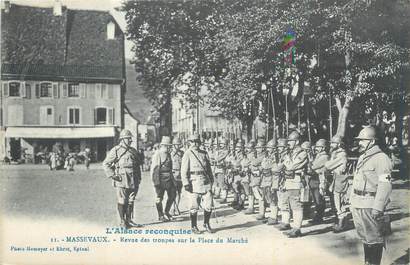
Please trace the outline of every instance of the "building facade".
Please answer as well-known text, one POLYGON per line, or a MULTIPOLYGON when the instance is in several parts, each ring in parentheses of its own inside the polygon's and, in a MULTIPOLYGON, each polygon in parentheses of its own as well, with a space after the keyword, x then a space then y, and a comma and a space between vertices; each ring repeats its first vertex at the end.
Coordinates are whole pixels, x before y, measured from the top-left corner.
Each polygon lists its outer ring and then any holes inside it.
POLYGON ((36 154, 50 152, 56 143, 62 144, 66 152, 79 152, 88 147, 94 152, 97 161, 102 160, 113 144, 120 128, 124 127, 123 100, 125 79, 124 35, 114 18, 108 12, 84 10, 69 10, 57 0, 52 8, 44 8, 16 5, 6 2, 2 9, 1 68, 1 143, 0 155, 17 160, 24 154, 26 159, 34 161, 36 154))

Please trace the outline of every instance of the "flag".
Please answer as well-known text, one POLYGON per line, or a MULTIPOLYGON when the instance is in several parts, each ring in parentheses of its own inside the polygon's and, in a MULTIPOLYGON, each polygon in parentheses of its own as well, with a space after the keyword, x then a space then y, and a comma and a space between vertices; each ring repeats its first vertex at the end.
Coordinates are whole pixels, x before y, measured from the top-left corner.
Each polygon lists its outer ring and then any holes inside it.
POLYGON ((296 48, 295 46, 296 42, 296 34, 292 29, 288 29, 283 38, 283 49, 285 56, 285 61, 289 63, 290 64, 295 64, 296 48))

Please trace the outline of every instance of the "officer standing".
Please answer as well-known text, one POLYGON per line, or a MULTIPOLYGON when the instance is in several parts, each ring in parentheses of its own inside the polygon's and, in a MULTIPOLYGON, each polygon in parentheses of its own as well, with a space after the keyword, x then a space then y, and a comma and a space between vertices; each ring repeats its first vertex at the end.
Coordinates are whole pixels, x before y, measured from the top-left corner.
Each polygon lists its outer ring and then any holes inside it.
POLYGON ((231 206, 235 209, 238 210, 242 210, 244 207, 245 193, 244 195, 243 187, 241 183, 241 162, 244 157, 243 148, 243 144, 242 140, 239 140, 236 145, 235 155, 231 160, 231 164, 232 168, 231 169, 232 187, 234 194, 234 200, 231 206))
POLYGON ((325 209, 325 201, 324 196, 326 191, 325 174, 325 163, 329 160, 329 156, 326 151, 327 143, 325 139, 319 139, 315 145, 315 156, 312 162, 311 167, 312 170, 310 174, 309 184, 315 207, 315 214, 310 223, 319 224, 322 222, 323 216, 325 209))
POLYGON ((372 127, 365 127, 360 132, 358 136, 360 157, 358 159, 356 170, 354 174, 353 185, 353 191, 350 198, 352 214, 355 227, 358 234, 363 243, 366 264, 380 264, 385 243, 385 234, 383 230, 384 225, 383 218, 384 212, 388 203, 392 188, 391 180, 392 164, 389 158, 378 146, 376 140, 376 130, 372 127))
POLYGON ((172 172, 173 168, 171 154, 170 154, 172 145, 170 137, 166 136, 163 136, 158 150, 154 154, 152 158, 151 171, 151 176, 154 186, 156 194, 156 206, 158 214, 159 220, 163 222, 170 221, 173 219, 171 214, 169 212, 175 199, 176 195, 176 190, 175 186, 172 172), (163 206, 162 202, 165 190, 167 194, 167 199, 165 207, 165 214, 164 216, 163 206))
POLYGON ((225 168, 225 172, 223 181, 222 186, 222 194, 221 198, 220 203, 225 203, 227 202, 227 198, 230 186, 232 183, 232 161, 235 157, 235 144, 234 140, 230 140, 229 143, 229 150, 228 154, 225 159, 224 164, 225 168))
POLYGON ((199 149, 200 143, 200 139, 198 134, 194 134, 189 139, 192 145, 184 154, 181 165, 181 174, 182 180, 185 190, 189 192, 191 201, 190 214, 192 233, 199 234, 200 232, 197 226, 197 213, 202 199, 203 203, 202 207, 204 210, 204 227, 208 233, 213 233, 209 223, 211 215, 213 202, 212 191, 212 186, 214 179, 212 174, 210 162, 207 153, 204 151, 199 149))
POLYGON ((254 212, 254 198, 252 190, 250 186, 250 176, 251 174, 250 169, 250 165, 251 159, 255 156, 254 143, 251 141, 246 144, 245 155, 241 162, 241 183, 244 190, 244 192, 248 200, 248 208, 243 212, 246 214, 253 214, 254 212))
POLYGON ((225 150, 225 145, 224 141, 220 141, 217 149, 214 154, 215 165, 215 169, 214 171, 216 179, 216 183, 214 190, 215 198, 222 198, 221 201, 222 202, 226 201, 227 191, 225 187, 224 179, 225 177, 225 160, 228 154, 228 150, 225 150))
POLYGON ((289 159, 284 161, 285 171, 285 178, 286 178, 284 187, 288 195, 284 197, 282 203, 287 205, 287 207, 282 207, 285 209, 288 207, 293 213, 293 227, 290 231, 285 233, 289 238, 300 237, 301 235, 301 227, 303 219, 303 205, 300 199, 300 192, 303 187, 304 189, 302 182, 305 176, 308 164, 308 156, 307 152, 300 147, 300 134, 296 131, 294 131, 289 134, 288 140, 288 144, 290 153, 289 159))
POLYGON ((291 228, 289 223, 290 221, 290 213, 289 209, 288 204, 282 203, 287 197, 287 192, 284 186, 285 182, 284 171, 284 164, 283 164, 285 160, 289 159, 288 144, 287 139, 283 138, 279 138, 277 143, 278 161, 277 170, 277 174, 279 178, 278 189, 278 204, 281 214, 281 221, 278 226, 278 229, 282 231, 288 230, 291 228))
POLYGON ((181 200, 182 187, 182 183, 181 176, 180 172, 182 159, 183 155, 182 146, 181 140, 177 137, 173 139, 173 150, 171 154, 172 160, 172 169, 173 177, 175 182, 176 194, 176 198, 174 202, 174 215, 177 209, 178 214, 180 214, 179 208, 180 198, 181 200))
POLYGON ((132 221, 134 207, 134 203, 141 180, 141 169, 142 161, 140 161, 137 151, 131 146, 132 140, 132 135, 130 131, 125 129, 120 132, 119 139, 120 143, 111 149, 102 164, 107 177, 113 179, 113 185, 116 190, 118 211, 120 218, 120 226, 125 228, 134 227, 141 227, 141 225, 137 224, 132 221))
POLYGON ((256 155, 255 157, 251 159, 251 167, 250 165, 251 173, 251 178, 250 185, 252 189, 253 194, 258 201, 259 207, 259 213, 256 218, 258 220, 264 220, 265 218, 265 203, 262 190, 260 186, 262 178, 261 171, 262 170, 261 165, 262 160, 266 157, 265 148, 265 143, 264 139, 259 139, 259 140, 256 147, 256 155))
POLYGON ((338 222, 334 227, 334 232, 338 233, 346 230, 347 225, 348 205, 347 189, 348 191, 348 175, 345 173, 347 165, 347 155, 343 145, 342 137, 335 135, 332 139, 330 144, 331 150, 331 156, 329 161, 325 165, 326 169, 333 173, 333 181, 329 188, 333 195, 334 205, 336 209, 336 214, 338 222))

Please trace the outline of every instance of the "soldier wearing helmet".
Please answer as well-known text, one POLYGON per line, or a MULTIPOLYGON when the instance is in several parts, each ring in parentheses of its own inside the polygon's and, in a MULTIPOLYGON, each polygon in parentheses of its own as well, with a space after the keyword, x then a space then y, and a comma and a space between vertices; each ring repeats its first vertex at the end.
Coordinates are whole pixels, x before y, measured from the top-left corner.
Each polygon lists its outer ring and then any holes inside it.
POLYGON ((229 147, 227 156, 225 158, 224 163, 225 169, 225 173, 222 180, 221 181, 221 196, 219 202, 222 203, 226 203, 227 201, 227 197, 230 186, 232 183, 231 173, 232 169, 232 161, 235 157, 235 142, 232 138, 229 142, 229 147))
POLYGON ((176 213, 180 214, 179 209, 179 205, 181 196, 182 188, 182 183, 180 171, 181 167, 182 158, 184 153, 182 150, 182 145, 181 140, 177 137, 175 137, 172 142, 173 148, 172 153, 171 151, 172 163, 172 171, 175 183, 176 191, 176 197, 174 207, 174 214, 176 213))
POLYGON ((324 164, 329 160, 329 156, 326 150, 327 146, 327 143, 325 139, 319 139, 315 145, 315 156, 311 164, 311 170, 310 174, 309 185, 311 189, 312 198, 315 206, 315 214, 310 223, 317 224, 322 223, 323 216, 325 209, 325 202, 324 197, 326 189, 325 176, 325 169, 324 164))
POLYGON ((219 142, 218 150, 217 148, 214 153, 215 168, 214 172, 216 180, 214 187, 213 193, 216 199, 223 198, 220 200, 224 201, 226 201, 227 193, 227 189, 224 181, 225 177, 226 169, 225 164, 225 160, 228 155, 228 151, 225 146, 225 141, 223 140, 219 142))
POLYGON ((254 142, 255 141, 250 141, 246 144, 245 149, 245 155, 241 162, 241 177, 242 175, 241 181, 244 191, 248 200, 248 208, 243 212, 246 214, 250 214, 254 213, 254 198, 252 190, 250 186, 250 178, 251 173, 250 168, 251 160, 256 157, 254 142))
POLYGON ((173 220, 173 218, 169 211, 171 208, 176 196, 176 191, 175 182, 173 174, 173 160, 171 155, 171 151, 172 145, 171 138, 167 136, 163 136, 158 151, 153 155, 152 160, 151 169, 150 171, 156 194, 156 206, 158 214, 159 220, 164 222, 173 220), (165 206, 165 215, 162 202, 165 191, 167 194, 167 200, 165 206))
POLYGON ((119 139, 120 143, 111 149, 102 163, 106 176, 113 180, 113 185, 116 189, 117 201, 117 207, 120 218, 120 226, 126 228, 133 227, 140 227, 141 225, 134 223, 133 219, 134 204, 135 200, 141 180, 141 168, 142 162, 139 157, 138 152, 131 145, 133 136, 129 130, 125 129, 120 132, 119 139))
POLYGON ((347 193, 349 186, 348 180, 348 176, 345 171, 347 166, 347 154, 344 148, 343 143, 342 137, 336 134, 331 140, 330 146, 331 150, 330 160, 325 163, 325 168, 331 172, 333 176, 332 182, 328 190, 333 194, 334 205, 336 209, 337 222, 334 226, 334 232, 337 233, 344 231, 347 227, 348 204, 348 200, 347 193))
POLYGON ((231 160, 231 169, 230 176, 228 176, 232 179, 231 184, 232 189, 234 193, 234 199, 231 205, 234 209, 238 210, 242 210, 244 208, 244 204, 245 196, 243 187, 241 181, 241 161, 243 160, 244 156, 243 148, 243 144, 242 140, 239 140, 236 145, 235 150, 235 155, 231 160))
POLYGON ((290 228, 290 211, 293 211, 293 225, 292 229, 284 234, 291 238, 301 236, 301 227, 303 219, 303 205, 300 199, 300 193, 302 188, 304 188, 303 182, 308 164, 308 153, 300 147, 300 134, 296 131, 292 131, 289 135, 288 139, 289 155, 284 161, 285 179, 284 187, 285 191, 283 198, 281 200, 282 221, 281 230, 285 230, 290 228))
POLYGON ((267 151, 267 155, 261 163, 263 176, 261 186, 263 190, 264 197, 270 208, 270 215, 267 220, 267 225, 273 225, 278 224, 278 200, 279 184, 282 172, 282 167, 279 163, 279 159, 277 151, 277 147, 276 143, 275 138, 267 143, 266 147, 267 151))
POLYGON ((392 164, 388 156, 381 150, 376 141, 376 132, 374 127, 364 127, 356 138, 359 142, 359 151, 361 154, 358 159, 356 170, 354 174, 351 196, 350 198, 352 215, 356 231, 363 242, 365 258, 366 264, 380 264, 384 244, 385 246, 385 234, 383 231, 383 215, 392 190, 391 178, 392 164))
POLYGON ((261 187, 260 186, 262 178, 261 171, 261 164, 262 160, 266 157, 265 140, 262 138, 260 138, 256 146, 256 157, 251 158, 250 165, 251 174, 250 179, 250 187, 252 188, 252 192, 254 196, 258 201, 259 205, 259 213, 256 218, 258 220, 265 220, 265 204, 261 187))
POLYGON ((209 222, 211 217, 213 197, 212 196, 212 187, 214 180, 209 159, 207 153, 199 148, 200 144, 200 140, 199 135, 195 134, 188 139, 192 143, 190 149, 186 151, 182 159, 181 168, 181 177, 185 190, 189 193, 191 204, 190 210, 191 228, 193 233, 199 234, 200 232, 197 226, 197 214, 201 200, 203 203, 202 207, 204 210, 204 227, 208 233, 214 233, 209 222))

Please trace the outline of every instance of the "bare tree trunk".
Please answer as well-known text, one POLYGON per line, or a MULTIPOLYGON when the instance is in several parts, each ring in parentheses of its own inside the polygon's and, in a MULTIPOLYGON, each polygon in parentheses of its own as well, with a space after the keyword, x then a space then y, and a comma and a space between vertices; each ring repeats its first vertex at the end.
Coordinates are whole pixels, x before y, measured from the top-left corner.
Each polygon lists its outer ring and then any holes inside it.
POLYGON ((346 136, 345 135, 346 126, 349 109, 351 103, 353 99, 353 97, 349 96, 347 97, 346 98, 344 103, 342 106, 342 102, 340 98, 338 97, 335 98, 336 102, 336 105, 339 112, 338 119, 338 123, 337 130, 336 134, 342 137, 346 136))

